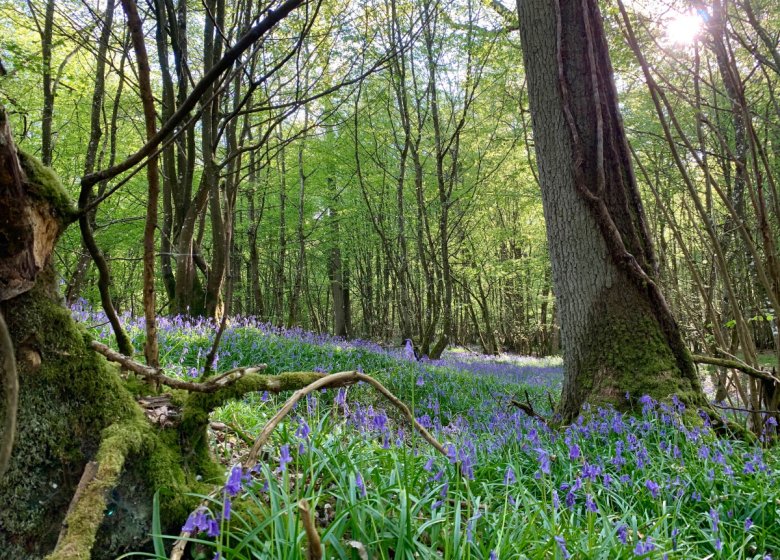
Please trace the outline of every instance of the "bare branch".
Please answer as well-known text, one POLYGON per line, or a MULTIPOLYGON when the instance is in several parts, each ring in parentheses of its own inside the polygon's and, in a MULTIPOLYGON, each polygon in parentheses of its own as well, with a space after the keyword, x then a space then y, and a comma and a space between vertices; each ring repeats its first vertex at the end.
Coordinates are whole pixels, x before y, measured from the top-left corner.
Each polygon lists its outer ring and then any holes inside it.
POLYGON ((691 355, 692 359, 694 363, 701 363, 738 370, 752 377, 772 382, 776 384, 780 384, 780 379, 766 371, 757 369, 739 361, 700 355, 691 355))
MULTIPOLYGON (((96 341, 91 341, 91 347, 111 361, 119 364, 130 371, 139 375, 150 381, 154 381, 172 388, 201 393, 213 393, 233 383, 246 375, 262 371, 268 367, 264 364, 254 366, 237 368, 223 373, 204 383, 183 381, 166 375, 163 369, 147 366, 117 352, 105 345, 96 341)), ((267 390, 278 393, 273 382, 278 376, 268 376, 269 381, 267 390)))

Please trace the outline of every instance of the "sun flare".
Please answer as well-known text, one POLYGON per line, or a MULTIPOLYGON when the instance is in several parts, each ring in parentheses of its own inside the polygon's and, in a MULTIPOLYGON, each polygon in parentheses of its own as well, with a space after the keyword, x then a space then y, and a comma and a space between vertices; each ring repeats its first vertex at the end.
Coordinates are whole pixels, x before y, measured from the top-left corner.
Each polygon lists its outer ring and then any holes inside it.
POLYGON ((666 25, 666 40, 669 44, 681 46, 692 45, 699 35, 703 24, 701 16, 693 11, 684 13, 675 15, 670 19, 666 25))

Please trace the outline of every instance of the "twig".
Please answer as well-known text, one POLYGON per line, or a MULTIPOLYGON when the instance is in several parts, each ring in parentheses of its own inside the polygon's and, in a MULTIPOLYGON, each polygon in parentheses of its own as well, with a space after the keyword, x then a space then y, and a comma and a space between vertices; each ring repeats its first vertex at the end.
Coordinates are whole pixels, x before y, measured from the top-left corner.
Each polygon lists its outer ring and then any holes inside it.
POLYGON ((522 411, 529 416, 537 419, 546 425, 547 425, 547 419, 543 416, 536 412, 530 404, 526 404, 516 400, 517 399, 511 399, 510 404, 518 408, 522 411))
POLYGON ((318 533, 314 525, 308 503, 305 499, 301 499, 298 503, 298 508, 303 526, 308 540, 307 551, 307 560, 322 560, 323 552, 321 541, 318 533))
POLYGON ((724 410, 743 412, 750 413, 757 413, 761 414, 774 415, 778 414, 778 411, 761 410, 757 410, 738 407, 730 406, 723 405, 715 403, 711 403, 711 406, 724 410))
POLYGON ((96 341, 91 341, 91 347, 111 361, 117 363, 148 380, 153 380, 172 388, 201 393, 213 393, 231 384, 246 375, 263 371, 267 366, 263 364, 253 366, 237 368, 228 371, 203 383, 185 381, 166 376, 162 368, 154 368, 140 363, 96 341))
POLYGON ((3 437, 0 443, 0 479, 4 476, 8 468, 15 438, 18 406, 18 394, 19 390, 18 375, 13 345, 7 325, 1 312, 0 315, 0 349, 3 353, 4 389, 6 397, 5 412, 5 417, 3 425, 3 437))

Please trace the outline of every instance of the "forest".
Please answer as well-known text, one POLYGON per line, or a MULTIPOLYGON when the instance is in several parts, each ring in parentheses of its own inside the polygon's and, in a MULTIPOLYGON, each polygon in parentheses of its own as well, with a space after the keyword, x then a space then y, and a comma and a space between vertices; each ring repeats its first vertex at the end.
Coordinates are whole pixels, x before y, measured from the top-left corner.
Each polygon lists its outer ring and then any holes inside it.
POLYGON ((212 560, 427 559, 780 559, 780 175, 780 4, 763 0, 0 0, 0 505, 0 558, 66 560, 132 558, 212 560))

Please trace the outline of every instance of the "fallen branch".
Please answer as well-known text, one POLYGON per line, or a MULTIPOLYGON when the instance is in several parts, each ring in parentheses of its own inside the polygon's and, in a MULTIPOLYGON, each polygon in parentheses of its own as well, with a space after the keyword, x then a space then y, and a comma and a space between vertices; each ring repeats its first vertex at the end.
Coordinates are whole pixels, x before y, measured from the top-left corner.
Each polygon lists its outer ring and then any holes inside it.
POLYGON ((776 384, 780 384, 780 379, 766 371, 757 369, 742 362, 734 360, 694 354, 691 357, 694 363, 700 363, 738 370, 752 377, 772 382, 776 384))
POLYGON ((757 409, 759 410, 732 406, 723 405, 716 403, 711 403, 711 406, 723 410, 741 412, 762 414, 771 415, 769 416, 778 414, 778 411, 763 410, 757 409))
POLYGON ((267 366, 263 364, 253 366, 236 368, 223 373, 205 382, 190 382, 170 377, 165 374, 163 369, 151 367, 140 363, 96 341, 91 341, 91 347, 109 360, 116 363, 148 380, 156 381, 163 385, 176 389, 182 389, 190 392, 213 393, 231 384, 246 375, 263 371, 267 366))
POLYGON ((515 399, 510 400, 510 404, 521 410, 526 414, 531 417, 535 418, 546 425, 547 423, 547 419, 535 411, 530 403, 526 404, 519 401, 515 399))
POLYGON ((54 551, 48 556, 46 560, 75 560, 90 557, 97 532, 104 519, 108 493, 115 487, 122 472, 127 458, 130 453, 138 451, 144 438, 141 427, 132 423, 112 425, 103 432, 107 435, 102 439, 94 461, 87 464, 76 491, 71 501, 54 551))
POLYGON ((0 478, 3 477, 9 465, 15 437, 18 405, 18 395, 19 391, 18 374, 13 345, 8 328, 1 312, 0 315, 0 350, 3 354, 4 390, 6 396, 5 411, 5 416, 3 424, 3 436, 0 445, 0 478))
MULTIPOLYGON (((293 408, 297 402, 307 395, 322 388, 339 388, 355 384, 359 381, 367 382, 380 393, 405 416, 423 438, 443 456, 448 457, 447 450, 417 421, 409 408, 377 380, 367 375, 354 371, 346 371, 332 374, 314 374, 310 372, 299 372, 280 374, 279 378, 294 376, 298 378, 303 375, 322 375, 318 379, 297 390, 271 419, 262 430, 243 465, 243 469, 250 469, 257 464, 257 457, 261 449, 280 422, 293 408)), ((180 560, 192 535, 189 531, 182 531, 171 552, 170 560, 180 560)), ((213 492, 209 499, 215 497, 218 491, 213 492)), ((209 503, 207 498, 203 503, 209 503)))
POLYGON ((256 465, 259 452, 275 429, 282 420, 292 409, 299 400, 311 393, 325 387, 339 387, 356 383, 358 381, 363 381, 371 385, 404 415, 425 440, 435 448, 438 452, 447 457, 447 450, 421 425, 417 421, 409 408, 378 381, 370 376, 354 371, 345 371, 326 376, 295 392, 266 425, 257 438, 243 466, 248 469, 256 465))
POLYGON ((305 499, 301 499, 298 503, 298 508, 303 526, 307 537, 307 560, 321 560, 323 556, 323 551, 320 538, 313 521, 310 509, 308 503, 305 499))

